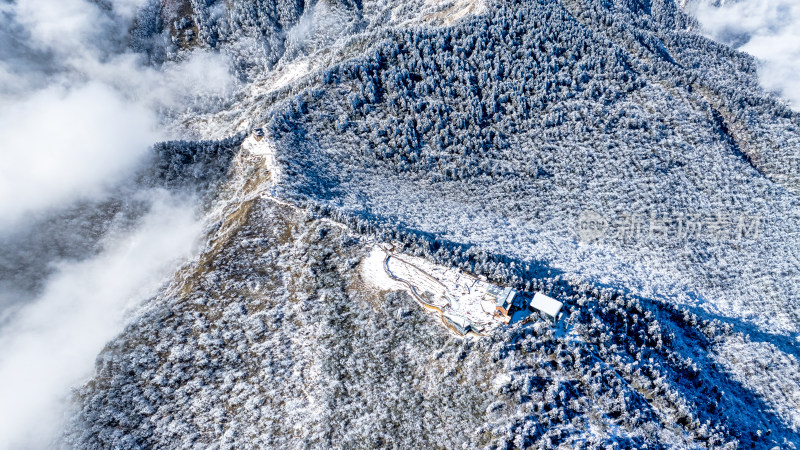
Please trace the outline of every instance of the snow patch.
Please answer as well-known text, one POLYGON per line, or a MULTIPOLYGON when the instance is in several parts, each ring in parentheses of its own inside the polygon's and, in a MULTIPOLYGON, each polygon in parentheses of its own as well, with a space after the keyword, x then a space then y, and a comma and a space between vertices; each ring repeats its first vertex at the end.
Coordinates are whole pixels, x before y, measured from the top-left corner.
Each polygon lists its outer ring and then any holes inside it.
POLYGON ((298 79, 310 72, 310 63, 307 61, 298 61, 287 65, 277 75, 277 79, 274 79, 270 88, 272 91, 280 89, 287 86, 298 79))
POLYGON ((486 12, 486 4, 484 0, 458 0, 454 2, 448 1, 432 0, 427 3, 445 8, 436 13, 426 16, 427 20, 436 19, 442 20, 442 26, 449 26, 466 17, 472 15, 480 15, 486 12))
POLYGON ((298 80, 310 72, 312 68, 311 62, 304 59, 303 60, 295 61, 278 67, 262 81, 255 83, 251 89, 251 95, 261 95, 271 93, 287 87, 292 83, 298 80))
POLYGON ((510 375, 506 373, 500 373, 492 379, 491 383, 492 385, 492 389, 497 393, 501 392, 503 388, 510 385, 512 381, 512 379, 510 375))
POLYGON ((386 251, 376 246, 370 252, 368 256, 364 258, 359 268, 362 278, 368 283, 381 290, 400 290, 405 288, 402 284, 390 278, 384 269, 384 261, 387 255, 386 251))
POLYGON ((275 148, 270 136, 266 135, 260 138, 260 139, 253 135, 249 135, 242 143, 242 148, 250 154, 263 157, 264 161, 264 166, 271 174, 272 183, 275 184, 279 181, 280 175, 280 170, 276 158, 276 153, 275 148))

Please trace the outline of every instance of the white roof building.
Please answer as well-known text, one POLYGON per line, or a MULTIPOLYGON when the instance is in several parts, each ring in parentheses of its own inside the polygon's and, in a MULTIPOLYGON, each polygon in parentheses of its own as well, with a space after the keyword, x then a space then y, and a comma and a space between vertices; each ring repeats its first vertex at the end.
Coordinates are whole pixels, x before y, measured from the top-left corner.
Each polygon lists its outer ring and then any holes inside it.
POLYGON ((530 303, 531 309, 537 310, 548 316, 551 320, 555 321, 557 320, 563 305, 562 303, 546 295, 537 292, 530 303))

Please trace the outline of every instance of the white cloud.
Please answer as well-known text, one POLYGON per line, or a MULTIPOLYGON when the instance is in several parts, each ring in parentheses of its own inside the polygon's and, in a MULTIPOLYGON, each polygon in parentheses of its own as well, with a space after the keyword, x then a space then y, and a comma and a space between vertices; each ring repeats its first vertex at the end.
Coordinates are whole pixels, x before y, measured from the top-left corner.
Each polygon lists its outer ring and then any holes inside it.
MULTIPOLYGON (((147 59, 125 48, 126 35, 144 0, 18 0, 0 3, 0 219, 0 234, 31 224, 29 217, 47 217, 39 213, 86 198, 99 199, 110 195, 109 189, 132 173, 154 142, 167 138, 164 109, 179 113, 204 99, 227 95, 233 84, 225 57, 200 50, 157 68, 142 63, 147 59)), ((63 260, 46 261, 57 268, 31 302, 0 313, 0 448, 46 448, 59 428, 70 389, 91 375, 96 354, 123 327, 125 308, 137 304, 155 292, 183 259, 190 255, 200 228, 191 206, 160 194, 149 200, 153 210, 123 236, 105 236, 100 254, 87 259, 57 252, 63 260)), ((63 245, 81 247, 81 242, 70 242, 63 245)))
POLYGON ((793 109, 800 111, 800 0, 748 0, 714 6, 710 1, 704 0, 697 4, 692 12, 697 18, 706 33, 713 39, 733 46, 756 57, 759 61, 759 78, 765 89, 775 92, 788 101, 793 109))
POLYGON ((101 9, 97 3, 81 0, 20 0, 14 3, 0 5, 0 16, 9 26, 0 34, 0 78, 4 86, 0 90, 0 206, 0 229, 17 224, 28 213, 54 207, 81 196, 97 196, 114 180, 131 171, 153 142, 170 137, 159 131, 160 111, 191 106, 196 99, 223 96, 229 92, 233 84, 226 58, 201 50, 188 55, 181 61, 166 63, 160 69, 144 65, 142 56, 118 46, 143 0, 113 0, 111 10, 101 9))
POLYGON ((94 360, 106 342, 122 328, 125 308, 131 308, 154 293, 182 260, 191 255, 200 227, 190 206, 162 193, 154 196, 152 209, 144 218, 141 225, 130 234, 108 239, 102 252, 96 257, 82 262, 62 264, 39 297, 16 313, 14 321, 0 330, 0 443, 0 448, 46 448, 59 429, 69 389, 91 375, 94 360))
POLYGON ((110 184, 137 163, 139 159, 160 136, 156 129, 156 121, 151 111, 138 104, 126 102, 116 91, 101 83, 90 83, 77 88, 67 89, 56 87, 42 90, 0 113, 0 134, 3 138, 3 149, 0 153, 0 208, 3 212, 0 222, 0 228, 15 223, 27 213, 64 203, 76 196, 97 196, 110 184))

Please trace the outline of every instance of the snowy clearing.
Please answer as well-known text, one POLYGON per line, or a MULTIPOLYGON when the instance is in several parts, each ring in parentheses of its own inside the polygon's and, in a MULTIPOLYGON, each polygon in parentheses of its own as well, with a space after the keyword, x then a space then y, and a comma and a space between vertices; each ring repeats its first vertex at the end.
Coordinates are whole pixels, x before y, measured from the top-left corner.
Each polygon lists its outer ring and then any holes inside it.
POLYGON ((381 290, 405 290, 426 309, 437 312, 446 326, 457 335, 463 336, 471 332, 476 335, 482 335, 505 323, 513 324, 528 318, 531 313, 527 308, 518 306, 527 304, 525 297, 508 288, 504 291, 509 299, 508 309, 517 308, 516 312, 510 310, 508 315, 498 312, 497 299, 502 289, 498 286, 459 270, 435 264, 423 258, 397 253, 376 245, 361 263, 360 269, 363 279, 381 290))
POLYGON ((251 134, 242 142, 242 148, 250 154, 263 157, 264 161, 264 167, 270 172, 273 185, 280 180, 280 169, 276 161, 275 149, 269 136, 259 136, 255 134, 251 134))

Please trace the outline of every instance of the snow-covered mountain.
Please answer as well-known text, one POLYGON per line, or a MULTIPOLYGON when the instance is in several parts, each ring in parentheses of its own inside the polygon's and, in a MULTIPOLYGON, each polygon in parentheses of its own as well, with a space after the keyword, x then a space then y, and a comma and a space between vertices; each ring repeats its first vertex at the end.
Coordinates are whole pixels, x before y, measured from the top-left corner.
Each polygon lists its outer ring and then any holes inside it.
POLYGON ((104 236, 136 229, 160 208, 144 192, 191 199, 200 244, 171 267, 155 291, 128 308, 124 326, 97 356, 93 374, 71 393, 57 445, 82 448, 429 448, 629 448, 694 447, 796 448, 800 443, 800 188, 800 116, 760 84, 756 59, 705 37, 699 22, 671 0, 243 1, 152 0, 136 3, 117 45, 151 71, 178 75, 181 67, 200 67, 198 78, 165 77, 171 87, 202 81, 203 61, 229 61, 233 87, 194 98, 155 103, 163 133, 179 138, 155 144, 147 158, 103 196, 39 214, 31 227, 0 234, 3 297, 21 299, 0 310, 0 345, 18 317, 27 317, 24 304, 51 290, 49 280, 65 272, 51 262, 92 260, 106 254, 104 236), (544 319, 501 328, 482 338, 456 338, 403 291, 381 290, 361 277, 358 267, 375 243, 392 243, 400 250, 528 292, 542 292, 564 303, 564 319, 554 325, 544 319))

